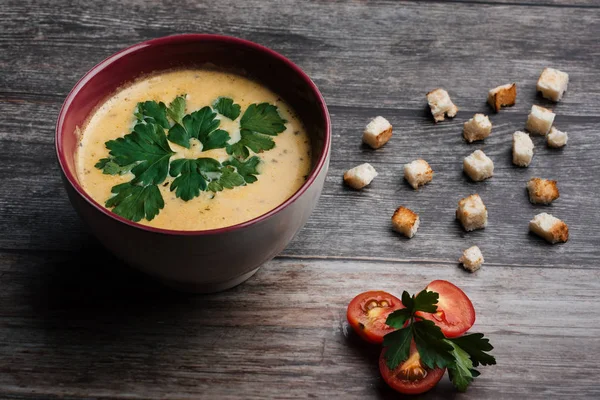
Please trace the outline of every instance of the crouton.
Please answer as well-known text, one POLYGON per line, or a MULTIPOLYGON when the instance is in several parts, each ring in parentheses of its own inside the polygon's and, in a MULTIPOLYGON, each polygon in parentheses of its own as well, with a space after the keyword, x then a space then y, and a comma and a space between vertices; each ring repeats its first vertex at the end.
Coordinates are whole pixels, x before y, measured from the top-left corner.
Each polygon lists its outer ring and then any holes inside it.
POLYGON ((527 167, 531 162, 533 155, 533 151, 534 147, 533 143, 531 139, 527 133, 520 131, 518 131, 513 134, 513 164, 523 167, 527 167))
POLYGON ((407 208, 400 206, 394 213, 391 219, 392 223, 393 230, 402 234, 408 238, 412 238, 416 233, 418 229, 420 223, 420 219, 418 215, 411 210, 407 208))
POLYGON ((471 231, 485 228, 487 225, 488 212, 481 198, 477 193, 462 199, 458 203, 458 207, 456 212, 456 216, 459 220, 466 231, 471 231))
POLYGON ((564 93, 567 89, 569 78, 568 74, 552 68, 545 68, 542 72, 537 83, 537 91, 541 92, 543 97, 556 102, 560 101, 564 93))
POLYGON ((568 136, 566 132, 560 131, 553 126, 547 136, 547 143, 549 147, 558 148, 562 147, 566 145, 568 140, 568 136))
POLYGON ((416 189, 420 186, 424 185, 432 180, 433 176, 433 171, 430 166, 426 161, 422 159, 412 161, 404 166, 404 177, 413 188, 416 189))
POLYGON ((392 126, 388 120, 380 116, 378 116, 371 121, 366 127, 363 134, 362 141, 367 144, 374 149, 378 149, 388 142, 392 135, 392 126))
POLYGON ((561 220, 547 213, 540 213, 534 217, 534 219, 530 221, 529 225, 530 231, 543 238, 553 244, 560 242, 567 242, 569 237, 568 226, 561 220))
POLYGON ((353 168, 349 170, 344 173, 344 182, 349 186, 353 188, 358 190, 370 184, 373 179, 378 175, 377 171, 368 163, 364 163, 353 168))
POLYGON ((484 262, 483 256, 478 246, 473 246, 463 251, 463 255, 460 257, 459 262, 463 264, 464 269, 470 272, 474 272, 478 270, 484 262))
POLYGON ((480 150, 476 150, 475 152, 464 158, 463 165, 464 172, 474 181, 480 181, 484 180, 493 176, 494 166, 493 162, 490 158, 486 156, 484 152, 480 150))
POLYGON ((529 180, 527 184, 527 188, 529 195, 530 202, 536 204, 550 204, 560 196, 556 180, 550 180, 534 177, 529 180))
POLYGON ((458 108, 454 105, 449 96, 448 92, 443 89, 439 88, 430 92, 426 95, 428 103, 435 121, 436 122, 443 121, 445 118, 445 116, 452 118, 457 114, 458 108))
POLYGON ((513 106, 516 102, 517 91, 516 90, 516 83, 502 85, 490 90, 488 93, 488 102, 493 109, 498 113, 503 106, 513 106))
POLYGON ((491 134, 492 125, 489 119, 486 115, 477 113, 474 117, 464 123, 463 136, 467 142, 471 143, 471 142, 485 139, 487 137, 491 134))
POLYGON ((550 131, 555 117, 555 113, 548 109, 535 105, 533 105, 527 119, 526 126, 527 131, 541 135, 545 135, 550 131))

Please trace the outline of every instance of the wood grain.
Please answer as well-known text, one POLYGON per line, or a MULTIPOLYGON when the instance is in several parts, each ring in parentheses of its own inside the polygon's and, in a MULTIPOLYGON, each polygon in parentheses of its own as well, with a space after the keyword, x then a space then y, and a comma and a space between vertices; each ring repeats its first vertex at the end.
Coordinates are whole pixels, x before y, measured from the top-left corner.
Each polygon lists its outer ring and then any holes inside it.
MULTIPOLYGON (((0 399, 204 398, 208 399, 319 398, 396 398, 379 377, 375 362, 379 349, 363 345, 346 326, 345 306, 355 294, 370 289, 418 291, 433 279, 448 279, 460 285, 472 298, 478 313, 476 329, 490 335, 499 364, 486 369, 462 399, 599 398, 598 368, 600 307, 595 299, 600 288, 600 200, 599 123, 600 3, 590 0, 408 2, 386 1, 180 1, 175 4, 153 0, 52 2, 23 0, 3 2, 0 11, 0 234, 0 399), (319 86, 329 106, 333 125, 333 150, 330 171, 319 205, 307 225, 282 254, 241 287, 217 295, 193 296, 174 293, 125 266, 106 253, 86 231, 67 201, 54 153, 54 124, 64 96, 88 69, 117 50, 145 39, 185 32, 221 33, 253 40, 281 52, 305 70, 319 86), (534 137, 535 155, 530 169, 511 166, 511 133, 523 127, 532 103, 555 109, 557 128, 569 132, 569 144, 562 150, 547 149, 541 137, 534 137), (490 116, 495 127, 487 141, 469 145, 461 138, 462 124, 476 112, 492 113, 485 103, 487 89, 507 82, 518 82, 518 104, 490 116), (477 191, 490 211, 487 229, 466 234, 453 218, 458 199, 477 191), (544 210, 568 222, 572 236, 567 244, 552 246, 527 232, 527 221, 544 210), (570 73, 569 89, 561 103, 551 104, 535 93, 536 79, 547 65, 570 73), (446 88, 460 109, 457 118, 435 125, 425 107, 425 92, 439 86, 446 88), (361 129, 375 115, 383 115, 394 124, 394 138, 376 152, 360 144, 361 129), (472 183, 462 174, 462 157, 481 148, 495 161, 495 176, 486 182, 472 183), (562 197, 549 207, 529 204, 524 185, 533 175, 557 180, 562 197), (420 156, 430 162, 436 174, 432 183, 415 192, 402 179, 402 165, 420 156), (391 231, 389 218, 399 204, 420 213, 422 224, 415 238, 406 240, 391 231), (370 162, 380 174, 369 187, 359 193, 342 186, 343 171, 362 162, 370 162), (471 276, 457 266, 461 250, 477 243, 487 259, 483 269, 471 276)), ((424 399, 459 398, 446 380, 424 399)))

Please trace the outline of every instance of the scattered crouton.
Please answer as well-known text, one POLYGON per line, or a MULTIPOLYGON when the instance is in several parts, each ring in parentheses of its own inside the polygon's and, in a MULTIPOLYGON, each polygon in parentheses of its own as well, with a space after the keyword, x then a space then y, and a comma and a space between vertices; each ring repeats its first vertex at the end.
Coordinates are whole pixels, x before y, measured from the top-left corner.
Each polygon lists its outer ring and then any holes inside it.
POLYGON ((542 72, 537 83, 537 91, 541 92, 543 97, 556 102, 560 101, 564 93, 567 89, 569 78, 567 73, 551 68, 545 68, 542 72))
POLYGON ((527 184, 527 189, 529 194, 529 198, 531 203, 538 204, 550 204, 555 200, 559 198, 560 194, 557 186, 557 181, 538 178, 531 178, 527 184))
POLYGON ((432 180, 433 176, 433 171, 430 166, 426 161, 422 159, 412 161, 404 166, 404 177, 413 188, 416 189, 420 186, 424 185, 432 180))
POLYGON ((526 123, 526 130, 532 133, 535 133, 541 135, 546 135, 550 131, 555 117, 555 113, 548 109, 535 105, 532 106, 532 107, 526 123))
POLYGON ((493 162, 482 150, 477 150, 471 154, 464 159, 463 164, 463 168, 465 173, 474 181, 480 181, 484 180, 493 176, 494 166, 493 162))
POLYGON ((344 182, 349 186, 355 189, 359 190, 366 186, 370 184, 373 179, 378 175, 377 171, 368 163, 364 163, 353 168, 349 170, 344 173, 344 182))
POLYGON ((448 92, 443 89, 439 88, 430 92, 426 95, 428 103, 435 121, 436 122, 443 121, 445 118, 445 116, 452 118, 457 114, 458 108, 454 105, 449 96, 448 92))
POLYGON ((412 238, 416 233, 418 229, 420 223, 420 219, 418 215, 411 210, 407 208, 400 206, 394 213, 391 219, 393 228, 397 232, 402 234, 408 238, 412 238))
POLYGON ((491 135, 492 125, 489 119, 486 115, 477 113, 474 117, 464 123, 463 135, 466 141, 470 143, 474 141, 482 140, 491 135))
POLYGON ((477 193, 462 199, 458 203, 458 207, 456 212, 456 216, 459 220, 466 231, 471 231, 485 228, 487 225, 488 212, 481 198, 477 193))
POLYGON ((518 131, 513 134, 513 163, 518 166, 525 167, 529 166, 531 162, 533 156, 533 152, 534 146, 532 141, 528 134, 524 132, 518 131))
POLYGON ((378 116, 371 121, 366 127, 364 131, 362 141, 367 144, 374 149, 378 149, 388 142, 392 135, 392 126, 388 120, 380 116, 378 116))
POLYGON ((516 83, 502 85, 490 90, 488 93, 488 102, 493 109, 498 113, 503 106, 513 106, 516 102, 517 91, 516 90, 516 83))
POLYGON ((547 143, 549 147, 558 148, 562 147, 566 145, 568 140, 568 136, 566 132, 560 131, 553 126, 547 136, 547 143))
POLYGON ((560 242, 567 242, 569 237, 568 225, 561 220, 547 213, 540 213, 534 217, 534 219, 530 221, 529 226, 531 231, 549 242, 553 244, 560 242))
POLYGON ((474 272, 478 270, 484 262, 483 256, 478 246, 473 246, 463 251, 462 257, 458 261, 463 264, 464 269, 470 272, 474 272))

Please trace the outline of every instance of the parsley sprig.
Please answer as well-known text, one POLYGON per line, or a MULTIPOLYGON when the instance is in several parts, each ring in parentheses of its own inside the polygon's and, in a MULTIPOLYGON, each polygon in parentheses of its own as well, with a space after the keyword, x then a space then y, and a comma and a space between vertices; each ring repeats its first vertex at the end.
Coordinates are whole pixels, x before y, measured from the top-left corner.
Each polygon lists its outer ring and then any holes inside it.
POLYGON ((257 154, 273 148, 275 144, 271 137, 284 131, 286 121, 279 114, 277 107, 268 103, 252 104, 246 109, 239 121, 240 129, 240 140, 232 144, 229 132, 219 128, 221 117, 236 121, 241 113, 241 107, 230 98, 220 97, 210 105, 186 114, 186 95, 175 98, 168 106, 164 102, 148 101, 138 103, 134 115, 136 121, 132 132, 118 139, 108 141, 104 144, 109 151, 108 157, 100 159, 95 167, 110 175, 124 175, 130 172, 134 175, 131 181, 112 187, 113 196, 104 203, 115 213, 133 221, 152 220, 165 206, 159 187, 168 177, 174 178, 169 188, 180 199, 188 201, 200 195, 202 191, 218 192, 256 182, 261 159, 255 155, 250 158, 250 150, 257 154), (172 157, 177 154, 168 143, 176 144, 186 148, 191 148, 192 138, 202 143, 202 151, 224 148, 231 157, 222 163, 212 158, 202 157, 195 159, 172 157))
POLYGON ((405 291, 402 295, 402 302, 405 308, 397 310, 390 314, 386 320, 386 324, 398 330, 385 335, 383 344, 387 349, 385 356, 386 363, 389 369, 393 370, 409 357, 411 343, 414 339, 422 363, 431 368, 447 368, 453 385, 460 391, 465 391, 468 386, 479 373, 474 367, 480 365, 492 365, 496 364, 495 358, 487 353, 493 349, 488 339, 479 333, 469 334, 450 339, 445 337, 440 328, 431 321, 420 318, 416 312, 427 313, 436 313, 439 294, 431 291, 423 291, 414 296, 405 291))

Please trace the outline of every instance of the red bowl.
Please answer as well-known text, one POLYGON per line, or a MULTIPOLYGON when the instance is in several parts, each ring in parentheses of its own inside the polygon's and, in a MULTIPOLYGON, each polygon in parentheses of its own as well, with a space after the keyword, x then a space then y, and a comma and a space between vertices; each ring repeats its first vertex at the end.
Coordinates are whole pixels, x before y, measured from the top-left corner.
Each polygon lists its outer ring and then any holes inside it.
POLYGON ((324 183, 330 158, 331 130, 329 114, 324 100, 317 87, 301 69, 283 56, 265 47, 242 39, 217 35, 187 34, 155 39, 134 45, 111 56, 97 65, 84 75, 71 91, 64 102, 57 121, 55 143, 64 183, 71 203, 92 232, 110 251, 129 264, 162 280, 168 284, 183 290, 199 292, 214 292, 232 287, 251 277, 263 263, 271 259, 283 250, 305 223, 316 205, 324 183), (247 222, 224 228, 200 231, 183 231, 154 228, 127 220, 113 213, 94 200, 81 188, 76 174, 74 157, 78 142, 76 131, 99 105, 123 85, 149 73, 181 67, 200 67, 208 64, 256 79, 278 94, 295 109, 312 139, 312 168, 307 180, 289 199, 271 211, 247 222))

